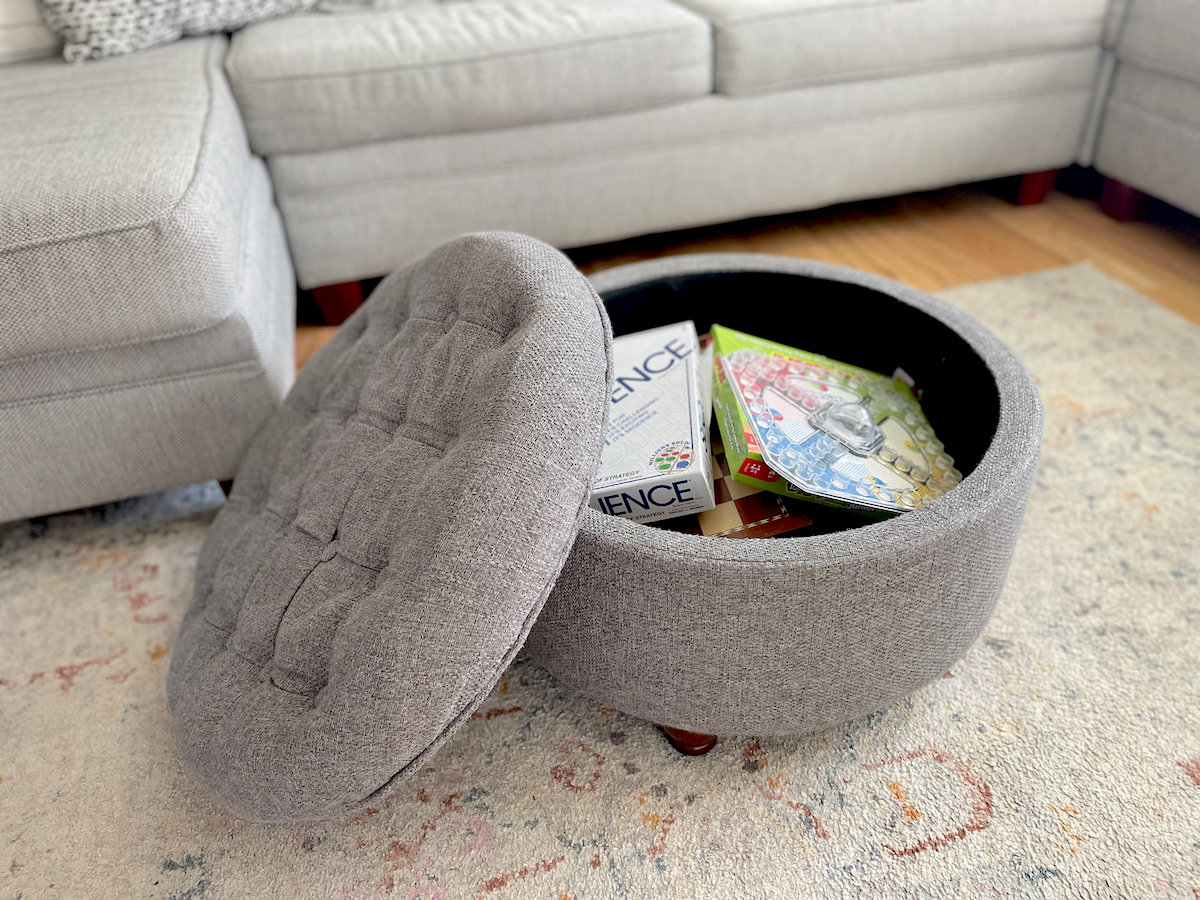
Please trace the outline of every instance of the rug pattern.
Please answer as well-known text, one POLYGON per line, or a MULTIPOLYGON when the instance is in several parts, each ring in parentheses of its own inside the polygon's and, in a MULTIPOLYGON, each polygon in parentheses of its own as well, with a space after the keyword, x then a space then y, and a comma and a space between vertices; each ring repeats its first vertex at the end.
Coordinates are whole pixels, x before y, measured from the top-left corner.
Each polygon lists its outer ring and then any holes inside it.
POLYGON ((726 738, 705 758, 681 758, 652 726, 581 697, 519 658, 478 713, 423 771, 374 806, 341 821, 265 827, 240 821, 217 808, 192 781, 174 751, 163 690, 170 649, 189 597, 197 552, 222 496, 214 484, 0 528, 0 899, 67 898, 403 897, 408 900, 679 897, 1200 898, 1200 330, 1085 265, 951 290, 944 297, 984 321, 1015 349, 1036 375, 1047 411, 1043 460, 1006 589, 984 635, 948 673, 902 702, 829 733, 799 739, 726 738))

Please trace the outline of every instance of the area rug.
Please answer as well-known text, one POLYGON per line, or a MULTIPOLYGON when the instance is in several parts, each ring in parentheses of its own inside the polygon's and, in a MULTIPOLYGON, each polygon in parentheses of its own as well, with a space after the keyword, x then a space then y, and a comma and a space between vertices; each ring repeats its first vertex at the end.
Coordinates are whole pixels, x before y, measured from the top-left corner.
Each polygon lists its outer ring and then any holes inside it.
POLYGON ((1200 330, 1085 265, 961 288, 943 295, 988 324, 1020 354, 1038 379, 1046 410, 1045 453, 1007 585, 983 637, 943 677, 900 703, 826 734, 794 739, 729 738, 704 758, 680 757, 654 726, 588 700, 519 659, 472 721, 420 773, 373 807, 340 821, 292 826, 255 826, 225 814, 191 781, 172 744, 163 686, 172 643, 188 600, 197 553, 222 495, 213 484, 0 529, 0 900, 44 898, 506 898, 1143 898, 1200 897, 1200 330))

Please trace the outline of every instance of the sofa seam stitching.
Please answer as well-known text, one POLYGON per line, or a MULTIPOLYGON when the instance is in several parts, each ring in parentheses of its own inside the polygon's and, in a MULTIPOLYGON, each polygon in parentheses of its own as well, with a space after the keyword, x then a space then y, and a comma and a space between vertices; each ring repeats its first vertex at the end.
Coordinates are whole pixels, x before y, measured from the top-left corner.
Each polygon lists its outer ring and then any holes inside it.
POLYGON ((133 338, 123 341, 117 341, 60 350, 48 350, 22 356, 0 359, 0 367, 52 357, 62 357, 86 353, 118 349, 139 345, 148 345, 177 338, 190 336, 218 328, 235 317, 239 312, 235 310, 213 322, 162 334, 133 338))
POLYGON ((797 126, 768 127, 751 131, 742 130, 734 134, 654 142, 626 148, 589 151, 534 161, 521 160, 506 164, 459 169, 451 173, 431 172, 337 185, 295 189, 275 187, 281 207, 284 201, 312 197, 358 193, 367 190, 376 190, 383 185, 396 185, 453 180, 466 176, 474 176, 540 169, 550 165, 588 161, 600 157, 629 156, 670 150, 681 146, 692 147, 740 142, 749 137, 783 136, 822 129, 847 123, 923 112, 962 109, 984 109, 1028 98, 1044 98, 1080 92, 1087 87, 1083 85, 1046 92, 1025 92, 978 101, 910 106, 874 114, 864 114, 846 118, 829 119, 797 126))
POLYGON ((242 362, 182 373, 94 388, 50 394, 13 401, 0 402, 0 411, 45 403, 50 403, 146 387, 178 381, 203 378, 240 370, 260 370, 258 363, 253 361, 242 362))
POLYGON ((1173 125, 1191 132, 1200 132, 1200 123, 1193 123, 1144 107, 1125 99, 1111 95, 1107 105, 1116 107, 1135 114, 1141 115, 1173 125))
MULTIPOLYGON (((681 34, 697 30, 695 22, 631 35, 616 35, 552 45, 533 49, 520 49, 478 57, 399 65, 384 66, 348 71, 256 77, 239 72, 235 83, 256 85, 282 82, 309 81, 323 79, 339 79, 388 73, 412 71, 487 63, 500 60, 527 57, 609 43, 616 43, 681 34)), ((232 69, 238 70, 236 58, 232 69)))
MULTIPOLYGON (((788 18, 802 19, 810 16, 832 12, 843 12, 848 8, 843 4, 829 2, 822 6, 805 9, 790 9, 746 15, 706 15, 715 26, 730 26, 735 27, 788 18)), ((874 2, 857 4, 851 9, 858 10, 865 10, 894 5, 890 0, 874 0, 874 2)))
POLYGON ((500 131, 584 121, 603 117, 656 109, 700 100, 713 96, 734 96, 713 94, 711 73, 707 79, 708 85, 704 92, 680 89, 651 99, 613 105, 599 105, 587 111, 573 112, 567 115, 552 113, 530 117, 519 121, 504 122, 463 130, 455 128, 418 133, 366 138, 353 142, 278 151, 266 150, 268 163, 278 156, 292 157, 342 152, 372 145, 404 141, 490 133, 500 131))
POLYGON ((1113 53, 1120 66, 1147 72, 1151 74, 1186 82, 1191 85, 1195 85, 1200 78, 1200 73, 1193 71, 1187 72, 1170 66, 1166 66, 1156 61, 1152 64, 1146 61, 1145 57, 1136 56, 1128 57, 1123 56, 1114 49, 1113 53))
POLYGON ((830 75, 818 77, 783 79, 756 84, 752 88, 732 91, 718 91, 722 96, 741 97, 782 92, 788 89, 797 89, 866 81, 876 81, 894 77, 901 77, 960 69, 969 65, 1041 58, 1085 51, 1102 51, 1102 46, 1095 44, 1074 44, 1032 49, 1016 54, 1000 53, 954 57, 930 64, 916 64, 854 71, 840 75, 830 75))

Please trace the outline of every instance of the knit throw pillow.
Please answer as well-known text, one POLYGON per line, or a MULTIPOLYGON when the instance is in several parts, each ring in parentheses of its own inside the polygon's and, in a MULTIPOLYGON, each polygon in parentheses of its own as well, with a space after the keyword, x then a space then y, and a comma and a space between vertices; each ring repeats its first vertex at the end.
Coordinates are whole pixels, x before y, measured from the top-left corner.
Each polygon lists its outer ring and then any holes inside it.
POLYGON ((63 56, 70 63, 126 54, 171 42, 185 36, 231 31, 253 22, 311 8, 317 0, 41 0, 44 18, 47 24, 64 39, 63 56))

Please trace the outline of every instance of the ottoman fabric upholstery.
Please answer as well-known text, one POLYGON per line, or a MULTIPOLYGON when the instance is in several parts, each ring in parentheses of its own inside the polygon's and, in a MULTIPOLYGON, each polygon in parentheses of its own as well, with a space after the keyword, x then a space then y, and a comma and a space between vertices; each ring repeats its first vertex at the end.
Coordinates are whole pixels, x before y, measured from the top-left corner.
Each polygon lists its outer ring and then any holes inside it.
POLYGON ((616 112, 702 96, 712 90, 711 39, 708 24, 698 16, 666 0, 477 0, 470 2, 416 4, 395 10, 356 14, 295 16, 254 25, 235 35, 227 67, 256 152, 266 154, 325 150, 396 138, 487 129, 616 112))
MULTIPOLYGON (((886 705, 944 672, 980 633, 1000 592, 1037 468, 1042 409, 1032 380, 1013 354, 976 321, 933 298, 879 278, 819 263, 748 255, 687 256, 627 266, 601 273, 594 281, 602 294, 649 282, 665 282, 659 298, 678 290, 677 278, 732 272, 768 272, 799 276, 793 302, 802 303, 808 279, 862 286, 920 311, 949 328, 998 392, 998 417, 993 438, 979 440, 979 461, 961 484, 940 501, 890 520, 832 534, 777 540, 733 540, 682 535, 587 511, 571 556, 525 646, 533 658, 562 679, 602 702, 661 724, 707 734, 802 734, 833 726, 886 705)), ((692 308, 698 326, 712 321, 712 309, 692 308)), ((687 293, 681 290, 674 314, 689 308, 687 293)))
POLYGON ((419 766, 482 702, 525 637, 572 545, 603 444, 611 349, 607 320, 586 280, 558 252, 528 237, 486 233, 458 239, 414 267, 389 277, 304 371, 282 409, 265 427, 240 465, 233 494, 212 527, 199 561, 194 599, 172 658, 168 695, 180 750, 200 781, 231 811, 258 820, 308 820, 353 808, 419 766))

